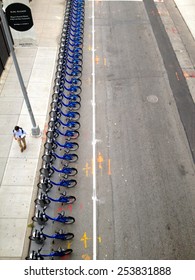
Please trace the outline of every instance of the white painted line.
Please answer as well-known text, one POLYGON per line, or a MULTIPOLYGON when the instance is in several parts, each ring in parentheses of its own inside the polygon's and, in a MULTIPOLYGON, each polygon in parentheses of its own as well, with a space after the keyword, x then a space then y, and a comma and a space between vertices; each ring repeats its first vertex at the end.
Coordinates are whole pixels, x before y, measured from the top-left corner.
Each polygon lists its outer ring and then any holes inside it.
POLYGON ((92 198, 93 200, 93 260, 96 260, 97 252, 97 243, 96 245, 97 239, 97 220, 96 209, 97 205, 96 204, 97 200, 96 193, 96 113, 95 94, 95 15, 94 0, 92 2, 92 137, 93 161, 93 194, 92 198))
MULTIPOLYGON (((111 2, 115 1, 120 2, 121 1, 122 2, 126 1, 124 2, 143 2, 143 0, 95 0, 96 4, 97 3, 106 2, 111 2)), ((94 0, 88 0, 89 2, 93 2, 94 0)), ((162 0, 158 0, 160 1, 162 0)))

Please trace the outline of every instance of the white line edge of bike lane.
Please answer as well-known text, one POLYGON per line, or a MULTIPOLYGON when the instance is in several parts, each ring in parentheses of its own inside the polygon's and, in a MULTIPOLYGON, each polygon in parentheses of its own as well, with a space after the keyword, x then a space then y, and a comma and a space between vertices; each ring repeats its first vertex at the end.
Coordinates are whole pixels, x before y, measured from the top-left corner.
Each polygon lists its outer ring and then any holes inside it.
POLYGON ((95 100, 96 102, 95 95, 95 9, 94 0, 92 2, 92 144, 93 164, 93 194, 92 198, 93 202, 93 260, 96 260, 97 250, 97 246, 96 242, 97 236, 97 228, 96 211, 96 207, 97 207, 96 203, 97 199, 96 194, 96 148, 96 105, 95 100))

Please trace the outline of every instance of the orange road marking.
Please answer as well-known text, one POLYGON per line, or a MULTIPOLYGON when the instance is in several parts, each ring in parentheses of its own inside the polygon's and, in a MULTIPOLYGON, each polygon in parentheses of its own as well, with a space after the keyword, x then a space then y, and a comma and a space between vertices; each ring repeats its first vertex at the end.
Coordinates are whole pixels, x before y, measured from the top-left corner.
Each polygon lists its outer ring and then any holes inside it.
POLYGON ((48 128, 48 124, 46 123, 45 122, 44 129, 42 134, 43 136, 41 137, 43 142, 44 141, 46 140, 46 133, 48 128))
POLYGON ((195 72, 192 71, 191 73, 184 71, 183 70, 183 74, 185 78, 195 78, 195 72))
POLYGON ((100 60, 98 56, 96 55, 95 59, 95 63, 98 64, 99 64, 99 60, 100 60))
POLYGON ((176 28, 174 27, 171 28, 171 29, 173 33, 178 33, 176 28))
POLYGON ((87 254, 83 254, 82 257, 82 259, 87 260, 91 260, 91 257, 87 254))
POLYGON ((180 80, 179 77, 178 73, 176 71, 176 75, 178 82, 180 80))
POLYGON ((108 161, 108 175, 111 175, 111 163, 109 158, 108 161))
POLYGON ((183 71, 183 74, 185 78, 189 78, 191 76, 185 71, 183 71))
POLYGON ((104 58, 104 66, 108 65, 107 64, 106 58, 104 58))
POLYGON ((97 161, 99 164, 99 168, 102 169, 102 164, 104 160, 100 152, 98 154, 97 161))

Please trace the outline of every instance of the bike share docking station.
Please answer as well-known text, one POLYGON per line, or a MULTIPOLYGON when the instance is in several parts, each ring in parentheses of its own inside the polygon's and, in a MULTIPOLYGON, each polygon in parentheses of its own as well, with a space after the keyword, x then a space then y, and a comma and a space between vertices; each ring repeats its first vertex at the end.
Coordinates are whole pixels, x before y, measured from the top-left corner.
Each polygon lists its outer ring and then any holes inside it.
POLYGON ((79 121, 80 115, 78 111, 81 105, 81 82, 82 71, 84 26, 85 0, 67 0, 58 56, 58 61, 51 104, 50 105, 51 109, 49 115, 48 130, 46 134, 46 141, 44 145, 44 153, 42 157, 42 166, 40 172, 37 195, 35 202, 35 213, 32 218, 33 222, 33 226, 31 234, 29 237, 30 242, 29 253, 26 257, 27 260, 51 259, 58 259, 70 254, 74 251, 67 247, 66 240, 71 240, 75 237, 72 231, 72 225, 76 222, 74 217, 70 216, 63 210, 56 214, 56 209, 59 209, 61 205, 68 204, 73 204, 77 198, 71 195, 71 189, 77 185, 76 177, 77 171, 73 164, 79 159, 76 153, 79 147, 77 140, 79 136, 79 131, 80 125, 79 121))

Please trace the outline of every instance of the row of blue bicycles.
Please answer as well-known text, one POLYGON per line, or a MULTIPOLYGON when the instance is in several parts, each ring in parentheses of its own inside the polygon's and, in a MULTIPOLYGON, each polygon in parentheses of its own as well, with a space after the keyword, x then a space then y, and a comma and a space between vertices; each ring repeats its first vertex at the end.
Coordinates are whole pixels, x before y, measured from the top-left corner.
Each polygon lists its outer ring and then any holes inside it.
POLYGON ((58 60, 51 105, 49 116, 48 129, 46 135, 46 141, 44 145, 44 153, 42 157, 42 167, 40 170, 40 177, 38 185, 38 193, 35 201, 36 209, 35 214, 32 218, 34 227, 30 237, 29 235, 31 249, 27 260, 42 260, 46 258, 52 259, 62 257, 72 253, 73 249, 65 249, 61 246, 55 250, 50 248, 48 253, 48 246, 45 245, 47 240, 52 240, 52 244, 60 241, 70 240, 74 238, 74 234, 70 232, 66 232, 62 225, 74 224, 75 218, 67 215, 63 210, 55 216, 53 213, 57 205, 72 204, 76 201, 76 197, 71 195, 67 195, 65 188, 71 188, 77 185, 77 181, 74 177, 78 172, 76 168, 72 166, 78 159, 76 152, 80 145, 75 141, 79 136, 80 122, 79 124, 80 115, 78 111, 81 105, 81 84, 83 52, 84 18, 84 12, 85 0, 68 0, 66 4, 66 8, 58 56, 58 60), (52 225, 55 221, 61 227, 51 233, 52 225), (44 253, 40 252, 44 249, 44 253), (47 249, 45 253, 45 246, 47 249))

